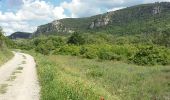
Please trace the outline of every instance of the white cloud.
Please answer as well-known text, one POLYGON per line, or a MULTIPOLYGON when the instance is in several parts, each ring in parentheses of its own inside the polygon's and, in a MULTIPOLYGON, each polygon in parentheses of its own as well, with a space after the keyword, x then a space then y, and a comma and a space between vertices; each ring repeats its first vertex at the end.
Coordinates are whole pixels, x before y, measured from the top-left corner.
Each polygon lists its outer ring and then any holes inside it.
POLYGON ((1 20, 0 26, 2 26, 5 32, 8 34, 12 33, 16 31, 27 31, 31 32, 35 31, 35 26, 37 26, 37 23, 34 23, 34 25, 30 25, 30 22, 39 21, 48 22, 53 20, 56 19, 66 18, 67 17, 64 13, 64 9, 61 7, 55 7, 51 4, 44 1, 36 0, 23 0, 23 4, 19 10, 15 13, 11 12, 7 12, 3 13, 0 11, 0 22, 1 20), (8 24, 3 24, 6 23, 8 24))
POLYGON ((93 15, 97 14, 102 13, 101 9, 95 6, 91 6, 90 3, 86 2, 84 2, 81 0, 72 0, 72 1, 68 3, 69 2, 63 2, 61 5, 63 8, 69 10, 71 13, 71 17, 84 17, 93 15))
POLYGON ((64 8, 60 7, 55 7, 52 11, 53 14, 55 18, 59 19, 68 17, 64 14, 64 8))
POLYGON ((106 10, 109 11, 107 12, 119 10, 125 8, 123 7, 117 7, 119 8, 114 8, 106 10))
POLYGON ((4 22, 2 23, 0 23, 0 26, 3 26, 3 30, 6 34, 7 35, 9 34, 7 33, 12 33, 18 31, 18 30, 21 31, 31 32, 35 30, 37 28, 35 27, 30 26, 27 22, 7 22, 9 23, 4 22))

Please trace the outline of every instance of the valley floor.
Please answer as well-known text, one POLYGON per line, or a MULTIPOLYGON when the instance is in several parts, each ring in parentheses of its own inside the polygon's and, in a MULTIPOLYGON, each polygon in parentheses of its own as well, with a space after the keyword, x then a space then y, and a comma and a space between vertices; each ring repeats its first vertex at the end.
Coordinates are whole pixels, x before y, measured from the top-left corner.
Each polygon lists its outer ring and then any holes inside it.
POLYGON ((106 100, 170 100, 170 66, 139 66, 113 61, 103 61, 95 60, 83 59, 79 57, 54 55, 50 56, 44 56, 36 53, 35 57, 38 65, 38 73, 40 81, 42 87, 41 92, 41 96, 42 100, 99 100, 103 98, 106 100))

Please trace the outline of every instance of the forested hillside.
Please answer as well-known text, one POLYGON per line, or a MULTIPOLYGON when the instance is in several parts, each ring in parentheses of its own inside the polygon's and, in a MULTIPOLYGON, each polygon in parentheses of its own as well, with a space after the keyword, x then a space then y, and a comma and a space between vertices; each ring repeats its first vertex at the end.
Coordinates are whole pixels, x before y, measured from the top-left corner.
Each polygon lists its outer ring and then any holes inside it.
POLYGON ((39 26, 35 34, 44 34, 51 33, 55 34, 60 33, 68 33, 74 31, 86 32, 91 31, 95 32, 102 31, 107 33, 116 34, 131 34, 148 33, 157 32, 169 26, 170 19, 169 14, 170 16, 170 3, 168 2, 162 2, 160 3, 156 3, 139 5, 131 7, 128 7, 120 10, 109 12, 102 14, 90 17, 84 18, 68 18, 54 21, 51 23, 45 25, 39 26))
POLYGON ((33 34, 26 32, 17 32, 13 33, 9 36, 7 36, 11 39, 27 39, 31 38, 31 35, 33 34))

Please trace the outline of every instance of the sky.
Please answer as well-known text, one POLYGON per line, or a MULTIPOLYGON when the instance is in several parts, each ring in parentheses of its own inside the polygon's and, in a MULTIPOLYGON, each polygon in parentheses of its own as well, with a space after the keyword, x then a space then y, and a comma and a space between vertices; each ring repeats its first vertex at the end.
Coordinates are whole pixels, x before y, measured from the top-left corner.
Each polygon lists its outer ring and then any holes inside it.
POLYGON ((29 32, 33 32, 36 31, 37 26, 51 22, 51 21, 60 19, 65 18, 72 18, 87 17, 98 14, 104 13, 109 11, 113 11, 127 7, 135 5, 149 3, 167 1, 165 2, 170 2, 170 0, 0 0, 0 25, 5 33, 5 35, 9 35, 17 31, 29 32))

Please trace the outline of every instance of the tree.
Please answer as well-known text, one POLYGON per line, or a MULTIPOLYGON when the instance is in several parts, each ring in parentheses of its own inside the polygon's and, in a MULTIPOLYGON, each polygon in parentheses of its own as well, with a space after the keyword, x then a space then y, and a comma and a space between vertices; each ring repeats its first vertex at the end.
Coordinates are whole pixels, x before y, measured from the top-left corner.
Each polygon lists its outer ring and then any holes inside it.
POLYGON ((166 28, 168 29, 165 29, 162 33, 161 43, 165 45, 166 47, 170 47, 170 28, 166 28))
POLYGON ((70 38, 69 38, 67 43, 71 44, 80 45, 85 44, 85 38, 79 33, 76 32, 72 34, 70 38))
POLYGON ((4 39, 3 32, 2 28, 0 26, 0 47, 2 47, 4 43, 4 39))
POLYGON ((154 37, 154 41, 152 41, 156 44, 158 44, 166 47, 170 47, 170 28, 167 28, 165 29, 158 34, 155 34, 154 37))

